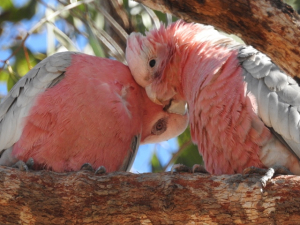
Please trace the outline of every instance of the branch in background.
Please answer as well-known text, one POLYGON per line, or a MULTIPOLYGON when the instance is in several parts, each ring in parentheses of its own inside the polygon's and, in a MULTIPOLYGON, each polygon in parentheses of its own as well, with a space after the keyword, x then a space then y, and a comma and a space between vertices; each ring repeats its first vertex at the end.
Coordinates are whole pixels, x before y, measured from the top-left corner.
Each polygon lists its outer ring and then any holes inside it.
POLYGON ((213 25, 218 29, 230 34, 234 34, 242 38, 245 43, 249 44, 268 55, 272 60, 286 72, 293 76, 300 76, 299 72, 300 68, 300 40, 300 25, 299 16, 295 10, 290 6, 284 3, 280 0, 267 0, 263 1, 251 0, 246 1, 242 0, 207 0, 203 1, 193 0, 188 1, 170 0, 135 0, 151 8, 166 13, 171 13, 176 16, 190 22, 192 21, 200 23, 213 25))
POLYGON ((116 0, 112 0, 110 1, 101 1, 101 6, 103 7, 102 12, 103 12, 105 8, 106 15, 107 14, 114 20, 109 20, 105 22, 107 32, 110 36, 110 37, 116 41, 123 51, 124 53, 125 51, 127 39, 128 34, 129 34, 135 30, 130 19, 130 18, 127 13, 123 6, 116 0), (126 38, 124 39, 125 34, 123 33, 126 33, 126 38), (122 30, 119 29, 121 26, 122 30), (121 36, 120 34, 121 31, 121 36))
POLYGON ((153 10, 144 5, 142 5, 145 10, 149 15, 153 21, 154 24, 156 28, 159 28, 160 27, 160 23, 159 19, 156 15, 153 10))
POLYGON ((26 41, 28 37, 45 23, 49 20, 50 20, 58 16, 64 12, 76 7, 77 7, 82 4, 88 4, 96 0, 84 0, 82 1, 73 3, 66 6, 61 9, 56 11, 49 16, 45 17, 41 20, 33 27, 28 31, 26 35, 23 39, 20 46, 16 48, 16 50, 5 60, 0 60, 5 63, 3 65, 1 69, 0 67, 0 71, 3 70, 9 59, 10 59, 22 48, 24 48, 25 41, 26 41))
POLYGON ((165 165, 162 169, 162 171, 166 171, 169 166, 175 161, 182 152, 184 150, 190 145, 192 144, 192 140, 189 140, 187 141, 181 145, 181 146, 176 153, 174 153, 172 157, 169 161, 167 165, 165 165))
MULTIPOLYGON (((72 27, 76 32, 80 34, 86 38, 88 38, 88 34, 79 30, 76 26, 73 26, 74 25, 70 23, 70 22, 60 15, 57 16, 61 19, 64 19, 65 22, 70 26, 72 26, 72 27)), ((41 0, 37 0, 39 3, 43 5, 47 8, 51 9, 52 11, 56 11, 56 8, 55 8, 50 5, 49 5, 41 0)), ((75 15, 74 16, 72 10, 69 10, 70 15, 73 15, 73 17, 77 17, 75 15)), ((63 3, 59 1, 58 2, 62 4, 63 3)), ((65 6, 67 6, 67 4, 63 4, 65 6)))

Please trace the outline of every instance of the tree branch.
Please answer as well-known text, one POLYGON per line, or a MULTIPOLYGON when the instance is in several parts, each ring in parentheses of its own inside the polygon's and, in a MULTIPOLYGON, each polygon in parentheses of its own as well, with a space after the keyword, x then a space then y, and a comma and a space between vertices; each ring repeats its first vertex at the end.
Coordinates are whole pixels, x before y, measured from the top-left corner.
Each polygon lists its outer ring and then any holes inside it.
POLYGON ((26 173, 13 168, 0 167, 0 224, 7 224, 100 224, 184 224, 204 222, 209 224, 216 223, 229 224, 238 223, 243 224, 247 223, 270 224, 279 221, 282 225, 286 222, 293 223, 300 222, 300 177, 294 176, 280 176, 269 183, 262 193, 258 184, 259 176, 251 176, 245 179, 240 175, 231 175, 215 176, 185 173, 177 174, 164 173, 136 174, 121 172, 104 175, 95 175, 90 172, 84 171, 68 173, 58 173, 47 171, 35 171, 26 173))
POLYGON ((294 11, 292 7, 284 3, 280 0, 266 0, 262 1, 252 0, 191 0, 187 1, 179 0, 135 0, 153 9, 172 14, 187 21, 192 21, 204 24, 212 25, 218 29, 230 34, 234 34, 242 38, 248 44, 265 53, 279 66, 286 72, 292 76, 298 76, 300 79, 299 69, 300 71, 300 40, 300 26, 299 15, 294 11))

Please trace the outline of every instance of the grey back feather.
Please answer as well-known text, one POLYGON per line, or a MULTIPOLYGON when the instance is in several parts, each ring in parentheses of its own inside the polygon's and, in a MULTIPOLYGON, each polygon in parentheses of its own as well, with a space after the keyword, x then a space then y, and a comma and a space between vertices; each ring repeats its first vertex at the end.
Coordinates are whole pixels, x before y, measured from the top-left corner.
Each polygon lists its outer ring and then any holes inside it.
POLYGON ((247 92, 251 92, 256 98, 258 107, 258 115, 267 126, 273 128, 274 132, 276 132, 276 136, 280 135, 284 139, 285 143, 284 143, 299 159, 300 155, 300 88, 295 80, 283 72, 265 55, 250 46, 244 47, 243 46, 239 51, 238 57, 243 68, 243 74, 244 80, 247 84, 247 92))
POLYGON ((126 157, 123 161, 123 163, 119 169, 119 171, 125 171, 129 172, 132 166, 136 156, 140 144, 141 136, 140 134, 136 135, 132 138, 130 149, 126 157))
POLYGON ((60 52, 48 57, 39 63, 17 82, 0 104, 0 155, 5 149, 9 148, 19 140, 24 126, 23 120, 28 114, 30 109, 33 105, 37 96, 48 88, 53 86, 63 79, 66 68, 71 64, 72 56, 76 52, 60 52))

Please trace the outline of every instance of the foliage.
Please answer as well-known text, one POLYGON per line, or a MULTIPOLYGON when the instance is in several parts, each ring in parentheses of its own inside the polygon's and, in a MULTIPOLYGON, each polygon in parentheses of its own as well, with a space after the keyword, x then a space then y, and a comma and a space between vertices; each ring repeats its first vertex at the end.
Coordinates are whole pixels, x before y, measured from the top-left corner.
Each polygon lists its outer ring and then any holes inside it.
POLYGON ((191 167, 195 164, 199 164, 204 165, 204 163, 201 156, 200 156, 198 151, 198 147, 190 142, 191 139, 190 130, 188 127, 180 136, 179 134, 178 141, 180 146, 182 146, 186 143, 189 143, 182 151, 178 156, 174 162, 176 164, 183 164, 187 166, 191 167))

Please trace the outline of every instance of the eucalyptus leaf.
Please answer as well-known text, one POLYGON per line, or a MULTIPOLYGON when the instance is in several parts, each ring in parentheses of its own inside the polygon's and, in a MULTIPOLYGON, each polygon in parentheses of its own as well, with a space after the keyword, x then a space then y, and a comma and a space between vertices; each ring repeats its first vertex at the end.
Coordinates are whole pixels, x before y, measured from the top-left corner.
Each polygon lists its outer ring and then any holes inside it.
POLYGON ((158 157, 157 156, 156 152, 154 152, 151 159, 151 164, 152 172, 162 172, 162 170, 163 168, 161 163, 158 157))
POLYGON ((79 51, 79 50, 76 46, 75 44, 68 36, 55 26, 53 24, 49 23, 53 28, 53 32, 55 36, 59 43, 63 45, 67 50, 72 51, 79 51))
POLYGON ((105 55, 100 43, 96 37, 91 27, 87 24, 87 27, 86 25, 88 36, 89 42, 93 50, 95 55, 101 57, 105 57, 105 55))

